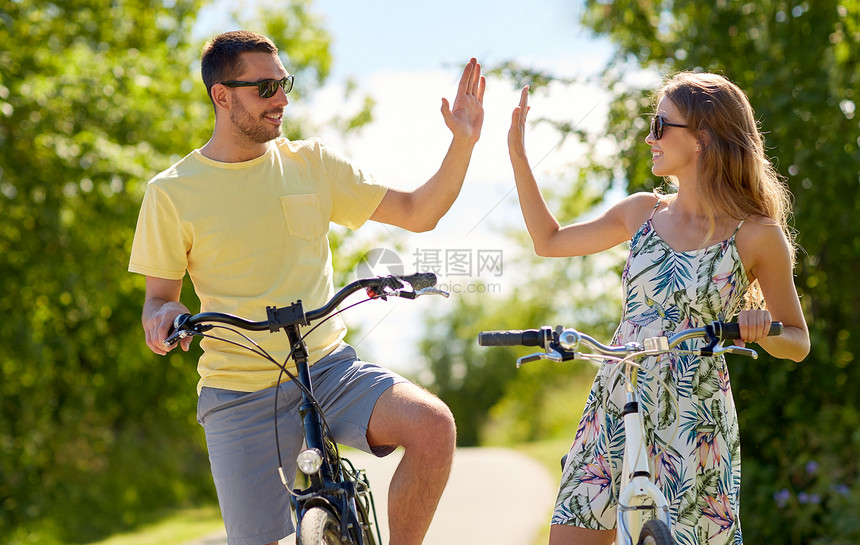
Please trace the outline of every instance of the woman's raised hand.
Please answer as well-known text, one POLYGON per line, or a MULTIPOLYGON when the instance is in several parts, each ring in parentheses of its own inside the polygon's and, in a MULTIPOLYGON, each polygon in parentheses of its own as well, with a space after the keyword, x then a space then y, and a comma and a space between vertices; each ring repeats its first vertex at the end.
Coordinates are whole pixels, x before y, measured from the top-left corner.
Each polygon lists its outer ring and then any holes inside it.
POLYGON ((524 140, 525 126, 527 115, 529 109, 528 102, 529 87, 527 84, 522 90, 518 106, 513 111, 511 125, 508 135, 508 142, 509 152, 512 156, 516 155, 521 157, 525 157, 525 145, 524 140))

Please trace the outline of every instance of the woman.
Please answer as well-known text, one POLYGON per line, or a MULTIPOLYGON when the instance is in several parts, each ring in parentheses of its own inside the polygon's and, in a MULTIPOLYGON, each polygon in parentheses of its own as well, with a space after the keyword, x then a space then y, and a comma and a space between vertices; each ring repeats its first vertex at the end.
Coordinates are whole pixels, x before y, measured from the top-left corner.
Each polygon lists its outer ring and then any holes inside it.
MULTIPOLYGON (((656 110, 646 142, 652 149, 652 174, 666 178, 677 188, 673 194, 639 193, 626 197, 595 219, 562 227, 547 208, 530 168, 525 150, 524 131, 528 105, 528 86, 523 89, 519 105, 514 110, 507 140, 521 207, 535 250, 540 256, 586 256, 630 240, 630 252, 622 277, 625 298, 622 319, 612 341, 617 345, 737 316, 743 343, 755 342, 775 357, 801 361, 809 351, 809 335, 793 280, 794 248, 787 224, 789 193, 764 154, 763 140, 746 95, 726 78, 713 74, 681 73, 669 79, 656 95, 656 110), (785 327, 780 337, 766 337, 772 321, 782 321, 785 327)), ((675 543, 742 543, 739 514, 740 452, 737 418, 724 358, 678 357, 647 358, 642 364, 652 373, 639 373, 648 439, 661 455, 655 463, 657 481, 670 503, 675 543), (648 377, 659 376, 666 388, 648 377)), ((625 401, 622 381, 608 382, 613 367, 603 364, 597 374, 564 471, 550 532, 550 544, 612 543, 615 538, 616 505, 623 452, 623 432, 617 424, 625 401)))

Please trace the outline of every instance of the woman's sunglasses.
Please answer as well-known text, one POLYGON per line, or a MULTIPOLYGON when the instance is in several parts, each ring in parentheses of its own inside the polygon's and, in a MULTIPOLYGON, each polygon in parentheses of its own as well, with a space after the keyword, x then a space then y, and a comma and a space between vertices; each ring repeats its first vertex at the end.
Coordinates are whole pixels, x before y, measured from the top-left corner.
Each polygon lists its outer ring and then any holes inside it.
POLYGON ((650 132, 654 134, 655 140, 659 140, 662 138, 665 126, 678 127, 686 128, 688 125, 670 123, 665 121, 663 117, 659 115, 655 115, 652 119, 650 125, 650 132))
POLYGON ((228 87, 257 87, 260 98, 269 98, 275 95, 279 86, 284 90, 285 94, 289 93, 293 87, 294 75, 288 75, 281 80, 267 79, 256 82, 238 81, 233 80, 218 82, 228 87))

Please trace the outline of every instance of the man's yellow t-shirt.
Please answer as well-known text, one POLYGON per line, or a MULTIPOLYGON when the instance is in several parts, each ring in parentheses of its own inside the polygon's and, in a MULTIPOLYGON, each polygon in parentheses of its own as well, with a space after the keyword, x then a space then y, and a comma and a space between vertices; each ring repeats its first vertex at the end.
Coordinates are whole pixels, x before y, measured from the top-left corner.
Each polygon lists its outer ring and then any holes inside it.
MULTIPOLYGON (((371 216, 387 190, 315 139, 303 141, 276 139, 263 156, 242 163, 223 163, 208 159, 196 150, 151 180, 146 189, 132 247, 129 271, 149 276, 179 281, 188 272, 201 303, 201 312, 225 312, 256 321, 267 320, 266 306, 282 307, 301 299, 306 312, 322 306, 333 294, 331 255, 327 235, 330 221, 355 230, 371 216)), ((275 385, 280 370, 264 358, 225 342, 202 339, 203 354, 197 366, 201 377, 197 391, 203 386, 251 392, 275 385)), ((346 334, 346 328, 340 317, 331 318, 306 338, 312 364, 335 348, 346 334)), ((290 351, 285 333, 254 332, 248 334, 281 363, 290 351)))

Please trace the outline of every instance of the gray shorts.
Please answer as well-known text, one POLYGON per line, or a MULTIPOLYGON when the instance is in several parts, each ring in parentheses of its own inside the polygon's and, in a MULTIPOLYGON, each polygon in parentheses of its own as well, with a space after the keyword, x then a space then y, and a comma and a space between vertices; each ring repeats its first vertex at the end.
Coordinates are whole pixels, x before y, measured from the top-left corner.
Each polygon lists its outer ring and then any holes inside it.
MULTIPOLYGON (((276 387, 250 393, 203 387, 198 402, 198 421, 204 427, 213 477, 230 545, 261 545, 282 539, 295 531, 290 509, 289 494, 279 478, 273 414, 275 395, 278 395, 278 422, 281 459, 291 489, 296 471, 295 460, 303 445, 303 432, 298 412, 301 396, 299 389, 289 381, 276 387)), ((406 379, 380 366, 358 360, 353 348, 345 344, 310 367, 314 393, 338 442, 382 457, 392 452, 396 446, 370 448, 366 438, 367 428, 372 411, 380 395, 390 387, 406 379)))

